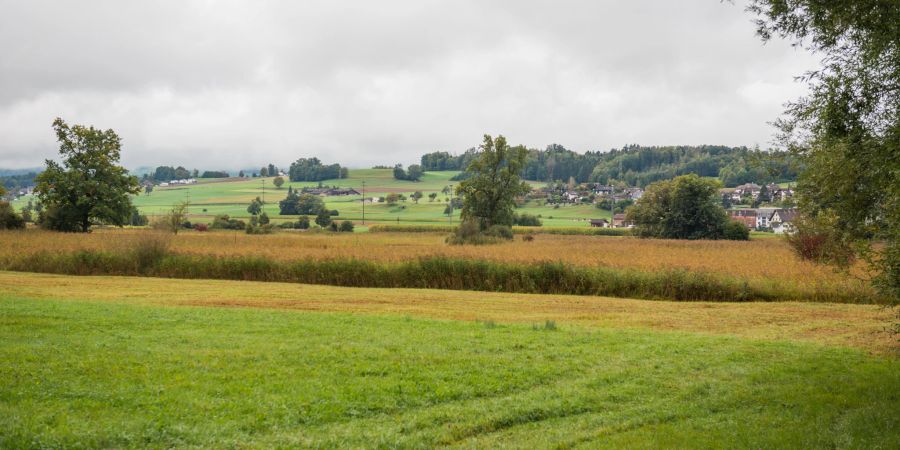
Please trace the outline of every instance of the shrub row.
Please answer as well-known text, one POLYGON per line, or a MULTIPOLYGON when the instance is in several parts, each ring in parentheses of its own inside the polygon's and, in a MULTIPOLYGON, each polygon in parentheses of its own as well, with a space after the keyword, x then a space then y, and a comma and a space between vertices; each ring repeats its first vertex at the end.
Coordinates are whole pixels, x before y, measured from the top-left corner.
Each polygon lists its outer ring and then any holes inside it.
POLYGON ((582 267, 556 262, 525 264, 439 257, 431 257, 398 263, 386 263, 353 259, 307 260, 284 263, 256 257, 225 257, 176 255, 153 249, 120 254, 96 251, 81 251, 70 253, 37 253, 0 262, 3 270, 56 273, 79 275, 138 275, 180 278, 215 279, 290 282, 356 287, 449 289, 523 293, 591 295, 686 301, 822 301, 856 303, 875 303, 878 299, 867 293, 851 292, 839 288, 802 291, 781 285, 755 283, 699 272, 676 270, 648 272, 619 269, 582 267))
MULTIPOLYGON (((541 234, 574 235, 617 236, 631 236, 631 230, 624 228, 605 228, 583 227, 532 227, 514 226, 513 229, 514 234, 541 234)), ((376 224, 369 227, 369 232, 405 232, 409 233, 426 232, 440 232, 451 233, 457 230, 458 226, 440 225, 404 225, 376 224)))

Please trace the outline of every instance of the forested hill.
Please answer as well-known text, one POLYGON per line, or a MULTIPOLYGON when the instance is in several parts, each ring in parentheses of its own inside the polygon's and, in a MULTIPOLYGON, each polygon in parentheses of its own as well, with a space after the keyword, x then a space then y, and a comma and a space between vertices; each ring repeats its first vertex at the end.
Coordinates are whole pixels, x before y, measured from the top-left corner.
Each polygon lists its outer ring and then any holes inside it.
MULTIPOLYGON (((605 152, 594 152, 578 153, 554 143, 543 150, 529 149, 528 161, 522 175, 527 179, 540 181, 567 180, 571 177, 578 182, 592 182, 608 183, 620 181, 632 186, 645 186, 653 182, 689 173, 695 173, 701 176, 719 177, 725 185, 730 187, 749 182, 791 181, 795 179, 798 169, 788 154, 777 151, 765 152, 746 148, 708 145, 700 146, 677 146, 649 147, 631 145, 605 152)), ((425 171, 446 170, 463 170, 477 153, 476 149, 471 149, 460 155, 451 155, 446 152, 434 152, 422 156, 421 165, 425 171)))

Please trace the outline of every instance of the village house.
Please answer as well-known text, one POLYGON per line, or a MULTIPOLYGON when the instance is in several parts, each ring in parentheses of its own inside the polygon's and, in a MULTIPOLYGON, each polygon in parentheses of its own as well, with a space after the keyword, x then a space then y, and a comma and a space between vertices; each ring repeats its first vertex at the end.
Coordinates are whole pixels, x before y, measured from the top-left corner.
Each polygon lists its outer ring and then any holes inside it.
POLYGON ((776 209, 769 218, 770 228, 777 234, 791 233, 793 230, 793 223, 798 214, 796 209, 776 209))
POLYGON ((749 195, 754 200, 758 197, 761 190, 761 186, 757 184, 753 183, 748 183, 737 186, 732 192, 732 201, 740 201, 742 197, 749 195))
POLYGON ((581 196, 578 192, 572 191, 568 191, 563 194, 563 199, 568 202, 571 203, 576 203, 580 201, 582 197, 581 196))
POLYGON ((634 221, 626 220, 626 216, 623 212, 618 214, 614 214, 612 224, 613 227, 618 228, 626 227, 627 228, 634 228, 634 221))
POLYGON ((639 199, 643 196, 644 190, 640 188, 628 188, 624 190, 626 194, 630 199, 635 201, 639 199))
POLYGON ((770 228, 769 219, 772 214, 777 209, 773 208, 757 208, 756 223, 756 229, 770 228))
POLYGON ((590 226, 593 227, 609 228, 610 226, 610 222, 603 218, 600 219, 590 219, 590 226))
POLYGON ((727 212, 730 218, 743 224, 750 229, 754 229, 757 225, 757 210, 753 209, 738 209, 734 210, 728 210, 727 212))
POLYGON ((598 183, 592 186, 592 191, 597 195, 612 195, 615 191, 615 187, 610 185, 602 185, 598 183))

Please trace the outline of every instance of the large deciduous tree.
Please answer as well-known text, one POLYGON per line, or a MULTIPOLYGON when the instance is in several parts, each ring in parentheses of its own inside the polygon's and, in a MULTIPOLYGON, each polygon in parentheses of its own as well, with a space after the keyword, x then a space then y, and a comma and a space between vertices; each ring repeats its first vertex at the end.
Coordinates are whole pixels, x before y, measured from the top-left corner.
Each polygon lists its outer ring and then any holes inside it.
POLYGON ((53 124, 60 146, 61 164, 51 160, 46 161, 46 168, 36 179, 37 184, 35 191, 45 207, 42 225, 48 228, 63 231, 89 231, 92 224, 109 224, 121 226, 129 221, 131 213, 130 195, 137 194, 140 190, 137 178, 128 174, 125 168, 117 164, 120 158, 121 140, 112 129, 104 131, 80 125, 70 126, 58 117, 53 124))
POLYGON ((529 192, 530 188, 519 176, 526 162, 527 150, 522 146, 510 147, 502 135, 495 139, 485 134, 479 155, 469 164, 467 171, 473 175, 458 185, 455 191, 464 199, 461 214, 462 221, 475 221, 481 230, 485 230, 495 225, 512 226, 516 198, 529 192))
POLYGON ((627 218, 635 223, 635 234, 641 237, 647 237, 673 239, 720 239, 728 237, 742 239, 747 238, 733 233, 725 234, 729 220, 719 201, 719 182, 705 179, 693 174, 676 177, 672 180, 657 182, 649 185, 640 200, 627 210, 627 218))
MULTIPOLYGON (((895 0, 861 0, 845 1, 823 0, 752 0, 747 9, 757 16, 757 33, 764 41, 780 35, 822 57, 820 68, 801 78, 809 84, 810 94, 788 105, 785 116, 776 122, 782 143, 803 162, 806 168, 801 174, 797 186, 800 207, 809 229, 799 228, 798 233, 821 233, 824 227, 833 229, 824 234, 851 245, 877 269, 876 285, 896 302, 900 296, 900 4, 895 0)), ((823 255, 826 261, 846 261, 848 258, 833 258, 823 255)), ((832 246, 839 254, 847 250, 832 246)))

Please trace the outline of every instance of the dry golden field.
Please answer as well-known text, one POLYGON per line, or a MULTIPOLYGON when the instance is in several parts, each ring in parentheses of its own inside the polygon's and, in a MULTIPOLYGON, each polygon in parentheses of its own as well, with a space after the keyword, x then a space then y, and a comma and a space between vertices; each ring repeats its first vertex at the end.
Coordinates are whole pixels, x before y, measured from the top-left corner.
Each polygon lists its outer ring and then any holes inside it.
MULTIPOLYGON (((756 239, 748 242, 726 241, 692 241, 658 240, 596 236, 537 235, 531 243, 519 239, 507 244, 482 246, 451 246, 444 243, 445 235, 441 233, 358 233, 347 234, 283 232, 271 235, 249 235, 239 232, 181 232, 172 239, 172 251, 179 254, 235 256, 257 256, 279 261, 350 258, 394 262, 429 256, 440 256, 510 262, 560 261, 581 266, 599 266, 650 271, 665 269, 680 269, 705 272, 748 280, 782 283, 810 288, 841 285, 856 289, 864 285, 865 270, 860 264, 849 274, 837 273, 833 269, 803 261, 794 256, 786 244, 779 238, 756 239)), ((69 234, 30 230, 23 232, 0 232, 0 258, 45 251, 62 252, 81 250, 126 251, 150 231, 138 229, 101 229, 88 234, 69 234)))
MULTIPOLYGON (((515 262, 562 261, 583 266, 602 266, 651 270, 663 268, 680 268, 746 276, 792 279, 807 277, 818 279, 839 279, 830 269, 798 260, 780 239, 762 239, 749 242, 650 240, 596 236, 537 235, 533 242, 524 242, 519 239, 507 244, 480 246, 451 246, 444 243, 445 234, 439 233, 361 233, 349 234, 284 232, 271 235, 247 235, 237 232, 182 232, 172 238, 172 250, 181 254, 233 256, 258 256, 281 261, 288 261, 306 258, 323 259, 350 258, 395 262, 427 256, 445 256, 515 262)), ((26 232, 0 232, 0 240, 9 243, 0 248, 0 254, 25 254, 41 251, 109 250, 115 251, 128 249, 149 230, 112 230, 106 229, 87 234, 68 234, 30 230, 26 232)))

